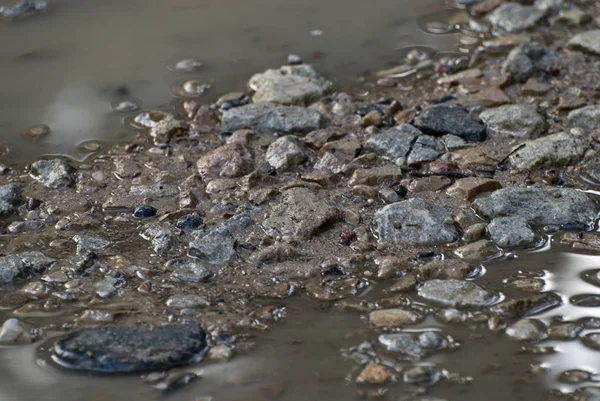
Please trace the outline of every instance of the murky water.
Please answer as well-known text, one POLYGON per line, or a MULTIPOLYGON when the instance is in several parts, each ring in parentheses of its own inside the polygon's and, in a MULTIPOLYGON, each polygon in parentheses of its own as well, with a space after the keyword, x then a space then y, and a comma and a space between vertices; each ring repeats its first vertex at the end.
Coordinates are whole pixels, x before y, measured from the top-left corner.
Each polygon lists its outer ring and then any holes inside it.
MULTIPOLYGON (((142 381, 139 376, 105 376, 78 374, 61 369, 50 362, 46 350, 52 343, 51 338, 32 346, 4 348, 0 352, 1 400, 38 400, 41 393, 45 399, 66 401, 127 399, 133 401, 170 399, 178 401, 215 399, 220 400, 344 400, 378 396, 394 400, 480 400, 483 395, 490 401, 511 399, 542 400, 560 399, 559 392, 570 392, 581 386, 592 385, 600 369, 598 362, 600 353, 587 347, 578 338, 568 341, 546 340, 536 344, 532 350, 554 347, 553 353, 526 352, 527 346, 509 339, 501 332, 492 333, 483 325, 442 324, 431 314, 424 322, 406 331, 437 330, 453 338, 458 347, 435 353, 418 363, 439 368, 448 378, 432 386, 420 388, 399 382, 383 387, 388 389, 378 394, 378 386, 360 386, 353 382, 361 366, 343 355, 366 340, 374 344, 379 332, 370 328, 365 314, 353 311, 344 311, 329 304, 315 302, 300 296, 282 301, 258 301, 286 308, 285 317, 271 329, 256 336, 254 349, 236 356, 227 363, 203 363, 178 370, 197 373, 201 378, 174 392, 165 395, 142 381), (571 369, 585 370, 591 374, 590 380, 575 384, 563 384, 558 379, 561 373, 571 369)), ((584 272, 595 272, 600 265, 600 255, 574 253, 563 245, 556 244, 534 252, 519 252, 484 264, 485 275, 476 279, 479 283, 508 295, 515 295, 515 290, 506 285, 510 278, 533 276, 543 278, 547 283, 545 289, 555 291, 564 298, 566 305, 534 316, 548 323, 556 319, 571 321, 584 317, 600 317, 598 308, 574 306, 569 297, 578 294, 600 294, 599 288, 583 281, 584 272)), ((378 353, 382 362, 400 369, 412 364, 378 353)), ((375 301, 382 296, 378 283, 361 297, 366 301, 375 301)), ((412 293, 413 302, 420 302, 412 293)))
POLYGON ((368 71, 397 63, 405 47, 421 45, 441 51, 456 52, 460 43, 451 29, 440 31, 446 34, 430 34, 419 28, 427 22, 447 20, 458 11, 451 9, 447 0, 380 0, 376 5, 366 1, 329 1, 307 0, 288 2, 269 0, 240 1, 236 0, 211 1, 177 0, 123 1, 109 0, 53 0, 46 12, 21 20, 0 22, 0 141, 10 149, 10 160, 16 160, 41 154, 58 153, 81 157, 82 153, 75 150, 77 144, 85 139, 120 140, 132 135, 120 124, 124 114, 110 113, 111 103, 121 100, 135 100, 145 109, 168 107, 174 98, 171 88, 191 78, 211 85, 204 97, 208 100, 232 90, 242 90, 251 74, 286 63, 288 54, 295 54, 312 63, 341 88, 349 86, 368 71), (25 142, 20 134, 33 124, 47 124, 53 132, 39 143, 25 142), (201 60, 205 67, 189 73, 175 73, 166 68, 177 61, 192 57, 201 60))

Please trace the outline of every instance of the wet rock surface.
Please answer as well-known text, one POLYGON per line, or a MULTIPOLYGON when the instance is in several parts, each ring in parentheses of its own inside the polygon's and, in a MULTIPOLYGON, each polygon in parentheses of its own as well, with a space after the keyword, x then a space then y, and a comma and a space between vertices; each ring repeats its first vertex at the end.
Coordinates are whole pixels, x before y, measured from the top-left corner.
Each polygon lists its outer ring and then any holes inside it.
POLYGON ((418 290, 418 294, 425 299, 431 301, 439 303, 447 306, 463 308, 478 308, 486 306, 493 302, 497 299, 497 295, 479 286, 473 282, 453 279, 447 280, 441 280, 437 279, 428 281, 418 290))

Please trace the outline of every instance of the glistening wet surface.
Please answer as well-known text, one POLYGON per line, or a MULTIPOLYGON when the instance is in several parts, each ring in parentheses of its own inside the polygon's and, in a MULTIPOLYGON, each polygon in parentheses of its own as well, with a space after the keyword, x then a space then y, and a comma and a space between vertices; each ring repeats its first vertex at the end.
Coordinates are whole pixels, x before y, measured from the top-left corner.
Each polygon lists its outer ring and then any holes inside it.
POLYGON ((198 2, 190 0, 158 1, 101 1, 55 0, 42 12, 29 18, 0 22, 0 84, 2 91, 0 102, 0 140, 10 151, 10 159, 16 161, 42 154, 68 154, 80 159, 87 153, 76 150, 76 145, 85 140, 120 141, 134 136, 120 123, 126 113, 111 113, 111 104, 124 100, 134 101, 144 109, 170 107, 173 87, 189 80, 197 80, 210 86, 203 98, 215 98, 231 90, 243 90, 248 77, 253 73, 285 63, 289 54, 295 54, 312 63, 324 74, 335 80, 338 87, 350 86, 368 71, 399 63, 407 46, 429 46, 432 50, 457 53, 460 45, 449 19, 459 11, 451 9, 446 0, 428 0, 378 1, 376 7, 369 2, 354 0, 345 2, 308 0, 289 2, 262 0, 247 2, 236 0, 198 2), (52 133, 38 143, 23 141, 21 134, 34 124, 47 124, 52 133), (187 73, 169 71, 168 67, 180 60, 194 58, 203 63, 203 67, 187 73))
MULTIPOLYGON (((54 341, 51 337, 30 346, 3 348, 1 354, 2 399, 11 400, 37 400, 42 393, 45 399, 66 401, 128 399, 132 401, 169 399, 178 401, 195 400, 343 400, 360 398, 403 400, 480 400, 482 396, 490 400, 522 399, 539 400, 562 399, 560 393, 572 392, 578 388, 593 385, 598 373, 598 352, 581 342, 584 336, 598 331, 600 314, 596 308, 573 305, 568 298, 581 294, 599 294, 598 288, 585 282, 581 276, 597 272, 600 256, 575 252, 560 243, 556 235, 552 246, 530 252, 518 252, 484 264, 483 275, 474 279, 478 283, 516 298, 532 294, 515 288, 514 280, 534 277, 545 280, 544 290, 554 291, 564 299, 564 306, 527 317, 542 320, 552 328, 569 323, 581 329, 571 338, 558 338, 558 330, 550 331, 550 339, 530 345, 510 339, 501 331, 492 332, 478 321, 476 312, 461 323, 441 323, 437 305, 422 302, 413 292, 406 295, 414 305, 421 305, 427 316, 421 323, 399 332, 415 334, 437 332, 450 341, 444 347, 419 360, 407 358, 402 354, 386 351, 376 339, 386 331, 370 329, 367 315, 358 311, 349 311, 345 303, 331 304, 313 301, 301 296, 275 302, 259 301, 255 303, 278 308, 279 322, 269 330, 256 335, 254 348, 224 363, 203 362, 193 366, 170 370, 171 375, 191 372, 199 375, 194 381, 175 391, 162 393, 136 375, 106 376, 74 373, 56 366, 49 358, 48 349, 54 341), (395 382, 387 386, 360 385, 353 382, 367 361, 377 362, 389 368, 395 382), (417 366, 432 369, 437 383, 406 384, 406 373, 417 366)), ((354 300, 356 305, 382 301, 382 287, 375 282, 369 290, 354 300)), ((35 326, 36 318, 29 318, 25 321, 35 326)))

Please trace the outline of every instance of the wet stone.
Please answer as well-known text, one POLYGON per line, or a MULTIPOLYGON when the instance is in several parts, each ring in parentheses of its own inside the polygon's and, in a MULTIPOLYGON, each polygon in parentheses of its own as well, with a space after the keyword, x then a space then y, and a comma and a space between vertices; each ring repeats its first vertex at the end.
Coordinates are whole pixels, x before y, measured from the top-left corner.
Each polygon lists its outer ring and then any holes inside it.
POLYGON ((41 280, 50 283, 65 283, 70 280, 69 279, 65 272, 59 270, 54 272, 46 274, 41 277, 41 280))
POLYGON ((544 323, 538 320, 532 319, 522 319, 507 328, 505 332, 508 337, 514 340, 530 342, 543 340, 548 337, 547 329, 544 323))
POLYGON ((455 255, 464 260, 471 261, 480 261, 499 254, 499 250, 493 242, 483 239, 478 241, 462 246, 458 248, 454 251, 455 255))
POLYGON ((213 272, 198 262, 180 260, 169 262, 169 266, 174 268, 171 274, 171 277, 186 282, 191 282, 196 283, 209 281, 213 276, 213 272))
POLYGON ((400 165, 406 164, 406 160, 414 142, 418 136, 423 133, 411 125, 403 124, 384 130, 383 132, 372 137, 366 142, 365 149, 385 156, 393 160, 395 164, 400 165))
POLYGON ((258 134, 270 134, 274 133, 287 134, 304 135, 312 131, 322 128, 325 123, 323 116, 317 111, 313 109, 291 106, 282 106, 266 103, 251 104, 230 109, 224 112, 222 119, 222 129, 225 131, 235 131, 239 129, 248 128, 253 130, 258 134))
POLYGON ((133 213, 133 216, 138 219, 142 219, 152 217, 156 215, 157 211, 157 209, 149 205, 143 205, 136 208, 133 213))
POLYGON ((174 226, 179 229, 183 231, 193 230, 197 229, 201 227, 203 223, 203 219, 196 214, 188 214, 190 215, 185 215, 179 218, 174 226))
POLYGON ((488 109, 481 113, 479 117, 486 123, 489 130, 497 134, 521 138, 536 138, 542 135, 546 131, 547 127, 546 120, 538 111, 535 105, 523 104, 501 106, 496 108, 488 109))
POLYGON ((415 323, 421 320, 421 316, 413 311, 397 308, 399 309, 389 309, 377 310, 370 313, 369 318, 371 326, 376 328, 391 327, 404 327, 415 323))
POLYGON ((442 375, 440 371, 433 366, 422 365, 424 366, 415 366, 408 369, 404 371, 403 375, 403 379, 405 383, 414 384, 432 384, 437 382, 441 379, 442 375))
POLYGON ((164 370, 194 362, 201 358, 207 347, 204 332, 197 323, 187 322, 183 324, 174 325, 135 327, 124 327, 108 326, 83 329, 67 335, 58 340, 52 349, 53 360, 64 367, 81 370, 111 373, 121 373, 164 370))
POLYGON ((249 87, 255 91, 252 99, 254 103, 263 103, 268 102, 289 105, 304 105, 321 97, 331 88, 332 84, 324 78, 320 77, 311 65, 305 64, 300 65, 291 65, 283 66, 279 69, 270 69, 251 77, 248 83, 249 87))
POLYGON ((435 260, 418 267, 416 270, 419 277, 426 280, 435 279, 463 279, 469 276, 473 269, 469 264, 464 261, 457 259, 446 259, 444 260, 435 260))
POLYGON ((426 331, 421 333, 405 333, 383 334, 378 337, 378 342, 390 352, 398 352, 413 358, 420 358, 427 355, 429 352, 441 349, 446 348, 448 344, 448 340, 441 334, 435 331, 426 331))
POLYGON ((472 205, 475 210, 486 218, 492 218, 510 216, 520 217, 529 223, 537 225, 590 224, 594 219, 598 210, 598 205, 584 193, 573 189, 556 189, 518 188, 512 187, 498 190, 488 196, 476 199, 472 205))
POLYGON ((46 9, 48 4, 45 0, 23 0, 11 6, 0 6, 0 16, 7 18, 18 18, 25 17, 39 11, 46 9))
POLYGON ((492 192, 502 187, 499 182, 488 178, 472 177, 468 177, 462 179, 456 180, 455 184, 446 191, 448 195, 458 197, 467 200, 471 200, 480 194, 486 192, 492 192))
POLYGON ((589 146, 587 142, 584 138, 576 137, 567 133, 564 132, 546 136, 535 140, 525 142, 523 147, 509 157, 511 165, 520 170, 528 170, 535 166, 548 165, 567 165, 575 163, 581 159, 584 155, 589 146))
POLYGON ((365 367, 356 379, 356 382, 360 384, 376 384, 381 385, 386 383, 393 377, 389 370, 385 367, 381 365, 374 363, 370 363, 365 367))
POLYGON ((531 247, 536 245, 539 241, 539 237, 526 220, 520 217, 499 217, 492 220, 488 227, 491 238, 497 245, 504 248, 521 247, 531 247))
POLYGON ((118 292, 118 288, 117 288, 121 281, 118 278, 109 277, 94 284, 95 292, 99 297, 104 298, 110 298, 116 296, 118 292))
POLYGON ((448 280, 441 280, 437 279, 425 282, 418 290, 418 294, 425 299, 431 301, 439 303, 443 305, 458 308, 480 308, 489 305, 497 299, 497 295, 485 289, 470 281, 452 279, 448 280))
POLYGON ((61 159, 53 159, 51 160, 40 160, 32 164, 30 170, 30 176, 41 183, 45 186, 52 189, 63 189, 74 185, 76 180, 75 173, 75 169, 65 161, 61 159))
POLYGON ((163 197, 169 197, 177 195, 179 192, 177 186, 168 184, 158 184, 140 185, 134 185, 130 187, 129 194, 133 196, 146 197, 158 198, 163 197))
POLYGON ((600 30, 593 30, 576 34, 567 44, 567 48, 571 50, 581 51, 598 56, 600 56, 600 30))
POLYGON ((210 303, 207 299, 197 295, 174 295, 169 298, 166 302, 167 306, 175 308, 194 308, 210 306, 210 303))
POLYGON ((0 187, 0 216, 9 216, 15 214, 17 211, 17 207, 24 203, 21 193, 20 188, 17 184, 11 183, 0 187))
POLYGON ((75 235, 72 239, 77 245, 77 249, 76 251, 78 255, 86 254, 84 253, 91 251, 93 252, 102 250, 107 248, 111 246, 112 242, 103 238, 86 235, 75 235))
POLYGON ((27 330, 23 326, 21 322, 17 319, 12 318, 7 320, 6 320, 0 328, 0 345, 8 345, 23 344, 27 344, 31 342, 31 336, 27 330))
POLYGON ((532 6, 524 6, 518 3, 505 3, 486 16, 487 20, 495 27, 510 33, 517 33, 534 26, 546 15, 547 10, 532 6))
POLYGON ((233 237, 226 235, 220 235, 215 233, 211 233, 199 239, 190 242, 189 246, 188 255, 191 257, 197 258, 201 261, 215 265, 228 263, 235 258, 236 254, 235 249, 235 241, 233 237))
POLYGON ((10 283, 26 272, 26 266, 19 257, 12 255, 10 256, 6 256, 0 257, 0 282, 5 283, 10 283))
POLYGON ((455 226, 445 223, 451 216, 450 212, 442 206, 433 204, 420 199, 414 198, 386 206, 375 213, 375 221, 377 225, 378 241, 382 243, 390 243, 395 245, 408 244, 432 245, 452 242, 459 238, 455 226))
POLYGON ((580 108, 571 111, 568 115, 568 120, 571 126, 580 127, 589 130, 600 128, 600 106, 588 106, 580 108))
POLYGON ((178 244, 178 240, 172 232, 168 228, 156 223, 150 223, 143 226, 140 232, 140 236, 145 239, 151 241, 154 252, 163 255, 167 253, 174 248, 178 244))
POLYGON ((532 42, 519 45, 512 50, 507 57, 502 67, 502 72, 510 75, 514 81, 521 82, 525 82, 540 71, 547 70, 555 59, 555 54, 548 48, 537 42, 532 42))
POLYGON ((278 139, 269 146, 266 152, 265 158, 269 165, 279 171, 286 171, 291 170, 308 160, 310 154, 308 149, 298 138, 291 136, 285 136, 278 139))
POLYGON ((415 126, 425 133, 430 135, 439 136, 451 134, 472 142, 483 141, 486 137, 486 128, 483 122, 476 116, 468 113, 466 109, 460 107, 440 104, 441 105, 432 105, 425 108, 415 120, 415 126))
POLYGON ((254 163, 252 154, 249 148, 241 145, 226 145, 215 149, 205 154, 198 159, 196 165, 199 173, 204 180, 212 178, 225 177, 231 178, 240 177, 254 171, 254 163))

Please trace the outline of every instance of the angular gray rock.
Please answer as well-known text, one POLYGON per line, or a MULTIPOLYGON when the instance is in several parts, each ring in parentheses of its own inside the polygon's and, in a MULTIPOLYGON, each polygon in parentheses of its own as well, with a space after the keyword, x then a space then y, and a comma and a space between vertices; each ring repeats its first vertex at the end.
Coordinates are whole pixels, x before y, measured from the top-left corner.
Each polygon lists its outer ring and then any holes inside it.
POLYGON ((540 114, 535 105, 525 104, 515 104, 502 106, 485 110, 479 116, 487 125, 488 130, 498 134, 521 138, 533 139, 538 137, 545 133, 547 126, 545 117, 540 114))
POLYGON ((186 322, 182 324, 172 325, 136 327, 124 327, 110 326, 86 328, 69 334, 58 340, 52 348, 52 353, 54 361, 67 368, 89 371, 112 373, 124 373, 167 370, 174 367, 198 361, 207 350, 207 346, 204 332, 196 322, 186 322))
POLYGON ((421 131, 413 126, 408 124, 402 124, 385 130, 381 133, 370 138, 365 145, 365 149, 385 156, 394 161, 394 163, 400 166, 405 165, 409 153, 418 136, 422 135, 421 131))
POLYGON ((312 66, 307 64, 300 65, 289 65, 283 66, 279 69, 269 69, 262 73, 258 73, 251 77, 248 83, 249 87, 255 91, 252 99, 254 103, 261 103, 268 102, 286 105, 305 105, 323 96, 332 86, 331 82, 318 75, 312 66))
POLYGON ((191 282, 196 283, 209 281, 213 276, 213 272, 200 263, 194 261, 180 260, 176 260, 169 262, 168 266, 173 268, 171 275, 171 277, 185 282, 191 282))
POLYGON ((108 277, 104 279, 95 283, 94 286, 95 292, 99 297, 104 298, 110 298, 116 296, 118 291, 117 287, 121 281, 119 279, 112 277, 108 277))
POLYGON ((497 217, 499 218, 494 218, 488 226, 488 230, 491 238, 497 245, 504 248, 521 247, 531 247, 536 245, 539 241, 539 237, 526 220, 521 217, 497 217))
POLYGON ((418 294, 425 299, 431 301, 455 308, 480 308, 488 305, 497 300, 498 296, 494 293, 479 286, 471 281, 457 280, 455 279, 443 280, 436 279, 427 281, 418 289, 418 294))
POLYGON ((262 103, 258 104, 251 104, 230 109, 224 112, 222 118, 222 129, 225 131, 233 131, 245 128, 253 129, 257 134, 271 134, 276 133, 287 134, 304 135, 312 131, 322 128, 325 124, 325 119, 319 112, 313 109, 293 106, 282 106, 270 103, 262 103))
POLYGON ((588 106, 571 111, 568 115, 568 120, 571 125, 575 127, 580 127, 589 130, 600 128, 600 106, 591 105, 593 106, 588 106))
POLYGON ((534 140, 525 142, 523 147, 514 153, 509 157, 509 161, 512 166, 520 170, 528 170, 535 166, 546 165, 567 165, 575 163, 583 157, 585 152, 589 147, 588 142, 585 138, 577 137, 567 133, 564 132, 550 135, 534 140))
POLYGON ((461 107, 443 104, 429 105, 415 118, 414 125, 426 134, 437 136, 441 136, 449 134, 458 136, 468 141, 474 142, 486 140, 486 128, 483 122, 475 115, 471 114, 465 109, 461 107))
POLYGON ((581 51, 598 56, 600 56, 600 30, 592 30, 590 31, 582 32, 573 37, 567 44, 567 48, 571 50, 581 51))
POLYGON ((541 71, 548 69, 556 57, 554 52, 541 44, 536 42, 532 42, 522 44, 512 50, 507 57, 502 67, 502 72, 510 75, 512 79, 518 82, 525 82, 527 79, 541 71))
POLYGON ((487 20, 495 27, 510 33, 517 33, 534 26, 547 14, 547 9, 539 8, 532 6, 524 6, 518 3, 511 3, 502 4, 486 16, 487 20))
POLYGON ((0 282, 5 283, 11 283, 17 278, 25 272, 26 267, 18 256, 13 255, 6 256, 0 257, 0 282))
POLYGON ((39 160, 32 164, 30 170, 29 175, 34 179, 38 181, 48 188, 55 189, 63 189, 68 187, 74 185, 76 181, 75 170, 71 165, 64 160, 60 159, 52 159, 50 160, 39 160))
POLYGON ((176 236, 171 231, 169 228, 158 223, 148 223, 141 228, 140 236, 145 239, 151 241, 154 252, 161 255, 165 255, 172 249, 177 246, 179 242, 176 236))
POLYGON ((79 234, 72 237, 72 239, 77 245, 76 253, 79 255, 89 251, 98 251, 107 248, 112 245, 112 242, 103 238, 87 235, 79 235, 79 234))
POLYGON ((407 164, 430 161, 437 159, 438 157, 446 152, 444 145, 437 139, 429 135, 421 135, 416 140, 408 157, 407 164))
POLYGON ((481 215, 486 218, 493 219, 499 217, 513 216, 519 217, 533 225, 587 225, 593 222, 599 209, 597 203, 581 191, 566 188, 556 189, 522 188, 510 187, 495 191, 491 195, 478 198, 472 204, 473 208, 481 215))
POLYGON ((310 153, 309 149, 297 138, 293 136, 285 136, 278 139, 269 146, 266 152, 265 158, 269 165, 276 169, 278 171, 287 171, 295 168, 307 160, 309 159, 310 153))
POLYGON ((193 308, 210 306, 210 303, 207 299, 197 295, 176 295, 172 296, 167 300, 166 305, 170 307, 177 308, 193 308))
POLYGON ((31 336, 28 330, 24 328, 22 323, 18 319, 11 318, 4 322, 0 329, 0 345, 8 345, 23 344, 27 344, 31 342, 31 336))
POLYGON ((450 212, 442 206, 433 204, 417 198, 407 200, 387 205, 375 213, 374 220, 377 226, 378 239, 379 243, 389 243, 397 245, 407 244, 430 245, 442 244, 452 242, 458 239, 458 233, 453 224, 448 224, 447 220, 452 218, 450 212))
POLYGON ((189 245, 188 255, 210 264, 216 265, 229 263, 236 256, 235 247, 235 241, 233 237, 214 233, 211 233, 201 238, 193 241, 189 245))
POLYGON ((11 183, 0 187, 0 217, 9 216, 15 214, 17 211, 17 207, 21 205, 25 202, 21 194, 20 187, 15 183, 11 183))

